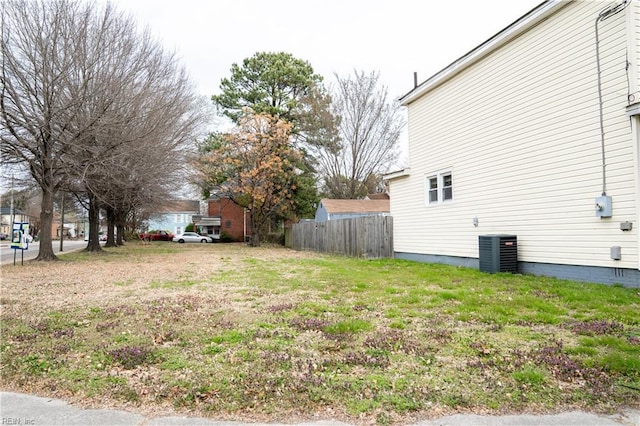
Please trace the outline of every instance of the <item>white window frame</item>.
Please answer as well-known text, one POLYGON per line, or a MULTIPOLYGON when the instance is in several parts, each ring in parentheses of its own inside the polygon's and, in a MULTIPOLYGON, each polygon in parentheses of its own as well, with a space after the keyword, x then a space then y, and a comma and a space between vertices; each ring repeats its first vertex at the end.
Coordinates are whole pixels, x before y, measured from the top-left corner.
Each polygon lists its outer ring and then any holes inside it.
POLYGON ((454 200, 453 193, 453 174, 451 169, 447 169, 426 175, 425 180, 425 202, 426 206, 434 206, 446 203, 450 203, 454 200), (450 177, 451 181, 451 185, 445 187, 445 177, 450 177), (445 189, 449 189, 450 197, 445 199, 445 189), (434 180, 436 184, 435 188, 431 187, 434 180), (433 197, 434 193, 435 197, 433 197), (435 198, 435 200, 431 199, 435 198))

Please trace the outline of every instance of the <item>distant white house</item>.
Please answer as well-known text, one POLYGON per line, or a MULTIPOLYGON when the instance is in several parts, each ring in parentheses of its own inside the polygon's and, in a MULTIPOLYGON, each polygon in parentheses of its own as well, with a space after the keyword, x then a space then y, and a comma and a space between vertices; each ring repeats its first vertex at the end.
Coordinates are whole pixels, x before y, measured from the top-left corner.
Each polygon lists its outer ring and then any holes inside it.
POLYGON ((546 1, 399 99, 408 110, 409 168, 385 176, 390 183, 391 213, 394 219, 394 251, 397 258, 479 267, 479 236, 497 234, 516 235, 519 272, 640 287, 640 4, 639 0, 610 2, 584 1, 546 1))
POLYGON ((0 210, 0 234, 3 234, 7 239, 10 238, 11 233, 13 228, 12 221, 20 223, 27 223, 31 222, 31 217, 21 210, 17 209, 12 210, 7 207, 2 207, 0 210))
POLYGON ((184 232, 187 225, 192 223, 194 215, 200 215, 200 202, 197 200, 170 200, 157 212, 152 215, 148 222, 148 230, 164 230, 169 231, 176 235, 184 232))
POLYGON ((325 199, 321 200, 317 208, 315 216, 315 221, 320 222, 331 220, 368 216, 389 215, 390 208, 389 199, 364 199, 360 200, 346 199, 325 199))

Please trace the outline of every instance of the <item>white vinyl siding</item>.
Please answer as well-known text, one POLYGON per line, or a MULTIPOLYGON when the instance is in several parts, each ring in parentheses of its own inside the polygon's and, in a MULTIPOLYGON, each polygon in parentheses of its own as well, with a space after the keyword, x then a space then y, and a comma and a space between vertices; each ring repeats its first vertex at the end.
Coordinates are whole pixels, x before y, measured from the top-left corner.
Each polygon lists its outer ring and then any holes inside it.
MULTIPOLYGON (((635 47, 635 55, 634 59, 636 67, 635 66, 636 72, 635 76, 636 78, 636 85, 635 89, 640 91, 640 2, 636 1, 633 5, 633 19, 634 23, 633 27, 635 34, 635 38, 636 42, 635 47)), ((640 102, 640 97, 636 97, 636 102, 640 102)), ((633 50, 630 52, 634 52, 633 50)))
POLYGON ((519 261, 638 268, 638 223, 631 232, 620 232, 619 222, 637 220, 634 177, 634 160, 629 121, 625 113, 627 98, 627 76, 625 71, 626 39, 625 12, 600 23, 600 46, 606 146, 607 194, 613 197, 613 218, 605 219, 596 218, 594 198, 602 193, 602 166, 596 76, 594 26, 595 18, 606 4, 599 2, 572 2, 529 30, 408 105, 409 145, 411 176, 391 181, 391 213, 394 218, 394 250, 398 252, 471 257, 478 257, 477 235, 502 233, 518 235, 519 261), (424 179, 433 172, 450 166, 455 168, 455 203, 444 203, 437 208, 416 208, 415 197, 424 190, 424 179), (610 246, 622 246, 622 260, 610 260, 610 246), (478 217, 478 227, 473 226, 473 217, 478 217))
POLYGON ((640 102, 640 1, 633 1, 629 7, 628 18, 628 35, 627 33, 629 55, 628 59, 630 63, 630 92, 633 98, 630 98, 630 102, 635 103, 640 102))

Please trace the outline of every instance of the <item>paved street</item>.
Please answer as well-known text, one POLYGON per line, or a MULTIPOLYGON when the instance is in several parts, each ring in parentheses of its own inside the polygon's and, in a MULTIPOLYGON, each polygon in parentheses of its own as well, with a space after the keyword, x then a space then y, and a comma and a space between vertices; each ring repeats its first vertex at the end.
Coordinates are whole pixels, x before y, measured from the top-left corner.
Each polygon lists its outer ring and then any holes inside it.
MULTIPOLYGON (((2 241, 0 244, 0 264, 12 264, 14 261, 14 250, 10 248, 10 241, 2 241)), ((87 242, 80 240, 63 240, 63 252, 73 251, 82 249, 86 247, 87 242)), ((29 248, 23 252, 25 261, 33 259, 38 256, 39 248, 39 242, 34 242, 29 244, 29 248)), ((60 251, 60 241, 54 241, 53 244, 54 253, 58 254, 60 251)), ((15 257, 15 261, 17 265, 21 263, 22 259, 22 254, 20 250, 18 250, 15 257)))
MULTIPOLYGON (((0 416, 3 424, 24 425, 60 425, 69 426, 73 425, 172 426, 191 426, 195 425, 224 426, 287 426, 282 423, 262 423, 230 421, 193 417, 174 416, 158 417, 148 417, 134 412, 112 409, 85 409, 69 404, 62 400, 9 392, 0 392, 0 416)), ((413 426, 581 426, 639 426, 640 411, 633 409, 627 409, 613 414, 605 415, 576 411, 545 415, 525 414, 494 416, 467 414, 458 414, 431 420, 426 420, 413 423, 413 426)), ((299 423, 293 423, 288 426, 351 426, 346 423, 330 419, 299 423)))

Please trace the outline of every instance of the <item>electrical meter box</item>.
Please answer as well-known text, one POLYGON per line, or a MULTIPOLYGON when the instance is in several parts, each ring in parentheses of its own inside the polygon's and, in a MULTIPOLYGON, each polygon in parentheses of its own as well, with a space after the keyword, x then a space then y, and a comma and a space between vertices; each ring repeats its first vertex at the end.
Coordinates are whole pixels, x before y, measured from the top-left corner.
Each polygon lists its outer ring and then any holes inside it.
POLYGON ((603 195, 595 198, 595 206, 596 216, 602 218, 607 218, 612 217, 612 197, 603 195))

